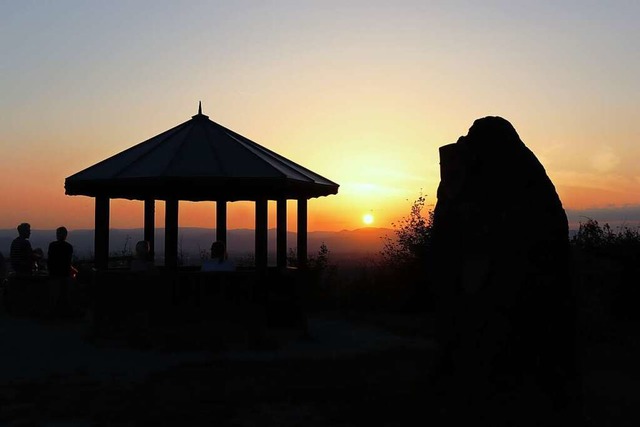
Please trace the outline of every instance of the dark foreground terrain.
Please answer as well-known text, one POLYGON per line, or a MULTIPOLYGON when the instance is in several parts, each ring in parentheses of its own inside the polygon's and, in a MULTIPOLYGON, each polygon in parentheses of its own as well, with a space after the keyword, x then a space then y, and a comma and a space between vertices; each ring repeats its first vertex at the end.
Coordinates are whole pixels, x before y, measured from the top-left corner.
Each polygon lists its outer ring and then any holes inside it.
MULTIPOLYGON (((87 342, 83 337, 81 321, 38 321, 0 317, 0 337, 3 341, 0 374, 0 425, 41 426, 215 425, 226 426, 384 426, 445 425, 452 419, 463 419, 480 426, 482 421, 454 390, 464 397, 464 384, 453 385, 447 397, 434 384, 431 376, 435 350, 429 339, 431 322, 428 316, 324 314, 310 320, 310 338, 280 337, 279 348, 218 353, 182 353, 160 354, 159 350, 135 350, 118 348, 116 343, 87 342), (23 343, 12 328, 28 334, 23 343)), ((574 425, 600 426, 640 426, 637 408, 640 403, 638 358, 640 347, 631 325, 617 325, 613 329, 585 335, 580 353, 583 376, 583 401, 574 425)), ((495 419, 486 425, 555 425, 540 423, 546 416, 543 408, 536 410, 536 404, 521 404, 506 400, 493 414, 495 419)))

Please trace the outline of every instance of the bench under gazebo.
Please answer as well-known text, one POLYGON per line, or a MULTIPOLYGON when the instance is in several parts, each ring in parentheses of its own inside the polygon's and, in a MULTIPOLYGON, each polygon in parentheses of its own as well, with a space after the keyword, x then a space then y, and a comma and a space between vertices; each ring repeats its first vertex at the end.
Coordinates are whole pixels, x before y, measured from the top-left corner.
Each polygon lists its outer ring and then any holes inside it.
POLYGON ((153 254, 155 245, 155 200, 165 201, 165 269, 178 268, 178 219, 179 201, 214 201, 216 205, 216 239, 227 242, 227 203, 238 201, 255 201, 255 261, 257 270, 267 269, 268 235, 268 201, 276 200, 276 246, 278 267, 287 267, 287 200, 297 200, 297 256, 299 265, 304 266, 307 259, 307 201, 311 198, 337 194, 339 185, 232 131, 210 120, 198 106, 198 114, 181 124, 66 178, 65 189, 67 195, 79 195, 95 197, 95 240, 94 244, 95 266, 100 271, 108 267, 109 241, 110 201, 117 198, 144 201, 144 239, 149 241, 153 254))

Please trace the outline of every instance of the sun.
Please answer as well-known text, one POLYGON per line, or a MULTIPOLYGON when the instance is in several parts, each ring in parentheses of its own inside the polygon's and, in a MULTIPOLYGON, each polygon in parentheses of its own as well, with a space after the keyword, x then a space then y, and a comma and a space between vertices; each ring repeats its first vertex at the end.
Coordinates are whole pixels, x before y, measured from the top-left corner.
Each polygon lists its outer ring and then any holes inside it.
POLYGON ((365 214, 362 219, 364 224, 369 225, 371 225, 374 221, 374 217, 372 214, 368 213, 369 214, 365 214))

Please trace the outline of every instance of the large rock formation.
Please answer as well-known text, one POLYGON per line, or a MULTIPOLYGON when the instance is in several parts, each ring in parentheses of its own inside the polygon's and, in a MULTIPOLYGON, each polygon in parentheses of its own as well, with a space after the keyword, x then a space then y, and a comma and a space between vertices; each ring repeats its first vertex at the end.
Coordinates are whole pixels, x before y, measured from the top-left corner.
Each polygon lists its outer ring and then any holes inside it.
POLYGON ((485 117, 474 122, 467 135, 459 138, 457 142, 440 148, 441 180, 434 215, 433 239, 437 293, 439 297, 438 336, 443 352, 442 370, 463 381, 475 398, 484 393, 513 392, 529 381, 554 406, 563 405, 563 388, 572 366, 572 301, 569 269, 568 222, 560 200, 542 165, 520 139, 516 131, 508 121, 499 117, 485 117))

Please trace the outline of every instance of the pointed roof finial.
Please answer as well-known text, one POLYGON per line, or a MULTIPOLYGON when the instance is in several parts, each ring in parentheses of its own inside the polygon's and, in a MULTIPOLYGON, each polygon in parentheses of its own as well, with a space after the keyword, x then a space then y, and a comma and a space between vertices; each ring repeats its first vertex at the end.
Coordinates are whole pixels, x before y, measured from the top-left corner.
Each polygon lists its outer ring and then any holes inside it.
POLYGON ((198 112, 196 115, 192 116, 193 119, 206 119, 209 117, 203 114, 202 113, 202 108, 201 101, 199 101, 198 112))

